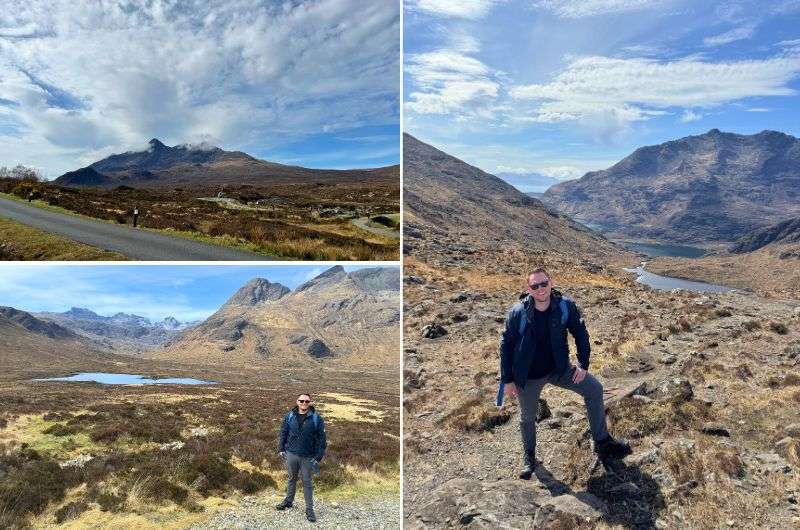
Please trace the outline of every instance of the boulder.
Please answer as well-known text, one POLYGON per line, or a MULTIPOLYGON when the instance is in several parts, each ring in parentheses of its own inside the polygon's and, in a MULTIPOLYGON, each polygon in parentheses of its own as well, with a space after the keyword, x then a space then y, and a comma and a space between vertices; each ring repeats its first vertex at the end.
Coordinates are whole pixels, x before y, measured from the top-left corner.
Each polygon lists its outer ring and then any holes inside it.
POLYGON ((446 335, 447 331, 444 327, 437 323, 432 323, 422 328, 422 334, 424 338, 434 339, 446 335))
POLYGON ((537 512, 533 524, 534 528, 544 530, 558 530, 589 529, 594 528, 604 515, 605 509, 603 501, 588 493, 580 493, 576 495, 562 495, 551 499, 543 504, 537 512))
POLYGON ((700 430, 704 433, 709 435, 718 436, 730 437, 730 432, 728 428, 724 425, 720 423, 716 422, 708 422, 702 425, 700 430))

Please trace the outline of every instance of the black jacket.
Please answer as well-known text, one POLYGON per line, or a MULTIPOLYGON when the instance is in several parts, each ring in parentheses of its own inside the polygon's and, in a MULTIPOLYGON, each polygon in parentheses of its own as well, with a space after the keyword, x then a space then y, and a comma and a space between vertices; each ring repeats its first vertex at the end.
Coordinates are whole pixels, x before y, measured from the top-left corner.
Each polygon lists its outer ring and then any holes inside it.
MULTIPOLYGON (((501 383, 514 382, 520 389, 525 386, 536 341, 533 336, 534 324, 529 319, 529 308, 534 302, 532 296, 527 295, 522 301, 514 305, 507 315, 506 327, 502 335, 500 350, 501 366, 501 383), (520 319, 526 319, 525 332, 520 334, 520 319)), ((575 303, 570 299, 562 296, 560 292, 554 289, 551 294, 549 327, 555 365, 555 373, 561 375, 570 365, 567 338, 567 330, 571 333, 575 342, 579 364, 584 370, 589 368, 590 348, 589 336, 583 319, 575 303), (562 324, 562 298, 568 310, 567 321, 562 324)))
POLYGON ((284 418, 282 423, 279 441, 279 452, 287 451, 302 457, 312 458, 319 461, 323 458, 326 447, 326 436, 324 422, 322 418, 315 410, 313 406, 309 407, 308 416, 301 426, 298 418, 299 410, 296 405, 284 418))

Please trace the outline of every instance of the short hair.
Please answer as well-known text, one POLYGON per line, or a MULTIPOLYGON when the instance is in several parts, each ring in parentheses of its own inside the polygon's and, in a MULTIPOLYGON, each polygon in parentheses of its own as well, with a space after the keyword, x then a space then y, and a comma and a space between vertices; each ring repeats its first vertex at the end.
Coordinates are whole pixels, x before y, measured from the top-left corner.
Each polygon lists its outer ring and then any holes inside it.
POLYGON ((302 393, 297 396, 298 398, 298 399, 303 396, 307 396, 309 399, 310 400, 312 399, 311 395, 307 393, 302 393))
POLYGON ((531 276, 537 273, 542 273, 546 275, 549 281, 551 277, 547 271, 542 267, 537 267, 527 274, 526 278, 526 282, 528 282, 529 281, 531 276))

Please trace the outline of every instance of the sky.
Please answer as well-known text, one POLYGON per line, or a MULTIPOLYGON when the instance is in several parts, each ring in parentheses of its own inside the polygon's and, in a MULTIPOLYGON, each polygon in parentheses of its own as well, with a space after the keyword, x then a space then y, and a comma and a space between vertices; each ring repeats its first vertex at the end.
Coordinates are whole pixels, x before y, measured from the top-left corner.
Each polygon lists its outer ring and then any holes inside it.
POLYGON ((800 0, 754 1, 620 0, 406 0, 404 18, 404 131, 491 173, 507 172, 523 176, 511 184, 525 188, 524 173, 536 173, 564 180, 578 178, 588 171, 608 168, 638 148, 716 129, 748 135, 770 128, 800 137, 800 0))
MULTIPOLYGON (((103 316, 110 316, 119 312, 136 314, 157 322, 171 315, 183 323, 207 318, 244 284, 255 277, 261 277, 293 289, 329 269, 331 265, 272 265, 250 266, 197 265, 187 266, 165 265, 63 265, 18 263, 11 266, 0 266, 0 306, 9 306, 29 312, 49 311, 62 312, 74 307, 87 308, 103 316)), ((366 267, 345 265, 344 269, 349 272, 366 267)))
POLYGON ((400 10, 398 0, 229 0, 220 3, 203 0, 139 0, 98 2, 94 0, 5 0, 0 15, 0 166, 26 165, 37 168, 49 179, 116 153, 143 150, 152 137, 168 145, 209 143, 228 150, 239 150, 270 161, 321 168, 374 167, 399 163, 400 10))

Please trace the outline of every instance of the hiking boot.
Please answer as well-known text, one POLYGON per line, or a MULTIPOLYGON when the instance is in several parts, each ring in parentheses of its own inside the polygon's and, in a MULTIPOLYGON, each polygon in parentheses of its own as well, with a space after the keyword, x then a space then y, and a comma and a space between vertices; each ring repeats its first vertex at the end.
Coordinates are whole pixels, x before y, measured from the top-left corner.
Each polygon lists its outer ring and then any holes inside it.
POLYGON ((311 522, 316 522, 316 516, 313 510, 314 509, 307 509, 306 512, 306 516, 308 521, 311 522))
POLYGON ((609 458, 614 459, 621 459, 633 453, 632 452, 630 445, 625 439, 616 439, 609 435, 605 440, 595 443, 595 451, 601 459, 609 458))
POLYGON ((277 510, 281 511, 292 507, 293 503, 285 499, 282 502, 275 506, 276 510, 277 510))
POLYGON ((535 459, 534 452, 526 452, 524 459, 524 465, 519 474, 519 478, 525 480, 530 480, 530 479, 534 473, 537 463, 535 459))

